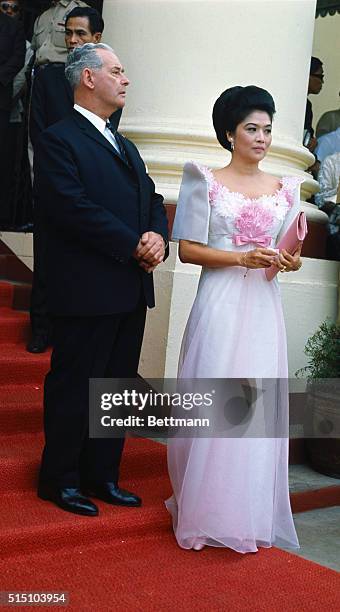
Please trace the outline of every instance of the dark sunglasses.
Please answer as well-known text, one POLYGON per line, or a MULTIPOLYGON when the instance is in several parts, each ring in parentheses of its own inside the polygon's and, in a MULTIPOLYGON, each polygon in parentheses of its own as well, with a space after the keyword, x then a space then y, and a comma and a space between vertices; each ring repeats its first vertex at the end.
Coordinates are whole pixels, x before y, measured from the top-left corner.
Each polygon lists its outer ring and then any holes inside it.
POLYGON ((19 11, 19 5, 17 4, 12 4, 5 2, 0 2, 0 5, 3 10, 6 11, 9 9, 13 9, 11 10, 15 13, 19 11))
POLYGON ((322 81, 324 81, 324 74, 314 74, 310 75, 321 80, 322 81))

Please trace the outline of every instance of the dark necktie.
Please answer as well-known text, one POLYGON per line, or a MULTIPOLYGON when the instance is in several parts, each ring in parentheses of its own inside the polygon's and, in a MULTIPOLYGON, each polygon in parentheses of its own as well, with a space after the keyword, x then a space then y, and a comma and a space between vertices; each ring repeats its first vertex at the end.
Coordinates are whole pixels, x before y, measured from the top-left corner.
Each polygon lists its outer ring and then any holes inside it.
POLYGON ((123 160, 129 165, 130 165, 124 149, 124 148, 121 143, 119 143, 116 135, 117 131, 114 127, 109 120, 108 121, 107 119, 106 126, 111 132, 115 138, 115 141, 117 146, 118 152, 123 160))

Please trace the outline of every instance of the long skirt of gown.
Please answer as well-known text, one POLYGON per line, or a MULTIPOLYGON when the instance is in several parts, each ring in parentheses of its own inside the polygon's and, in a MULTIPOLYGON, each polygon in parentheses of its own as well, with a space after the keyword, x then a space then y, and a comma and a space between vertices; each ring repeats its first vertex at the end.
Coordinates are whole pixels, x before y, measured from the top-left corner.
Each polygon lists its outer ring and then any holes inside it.
POLYGON ((168 443, 168 466, 173 489, 173 496, 165 502, 172 516, 174 532, 178 543, 182 548, 190 549, 196 544, 228 547, 242 553, 258 551, 258 546, 269 547, 274 544, 297 548, 298 542, 290 507, 288 481, 288 404, 286 336, 279 289, 277 281, 267 282, 263 270, 249 270, 245 279, 243 269, 237 267, 227 269, 203 270, 198 291, 187 325, 182 344, 179 368, 179 378, 227 378, 276 379, 284 384, 285 392, 278 394, 278 403, 275 407, 279 417, 287 423, 287 437, 201 438, 171 438, 168 443))

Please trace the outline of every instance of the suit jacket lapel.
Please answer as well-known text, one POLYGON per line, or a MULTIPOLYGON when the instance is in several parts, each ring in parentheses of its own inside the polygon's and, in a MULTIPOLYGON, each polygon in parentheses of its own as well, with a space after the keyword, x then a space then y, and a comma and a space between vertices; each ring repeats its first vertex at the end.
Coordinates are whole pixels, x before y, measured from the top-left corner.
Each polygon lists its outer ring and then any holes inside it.
POLYGON ((145 188, 146 186, 146 177, 144 164, 134 145, 131 143, 120 134, 116 132, 116 137, 118 144, 125 152, 128 162, 121 157, 115 149, 97 129, 81 114, 74 110, 73 112, 73 116, 78 125, 86 134, 88 136, 97 142, 128 167, 133 170, 138 182, 139 190, 139 197, 140 207, 139 211, 140 215, 140 221, 141 227, 144 225, 142 221, 143 216, 147 215, 148 205, 148 198, 149 190, 145 188))
MULTIPOLYGON (((139 186, 140 204, 140 212, 141 218, 143 215, 143 211, 147 211, 149 206, 149 190, 145 188, 146 186, 146 180, 145 167, 144 163, 134 145, 122 136, 121 134, 117 133, 116 137, 119 143, 119 145, 124 147, 125 152, 137 178, 139 186)), ((143 224, 140 218, 141 227, 143 224)))
POLYGON ((100 132, 89 120, 75 110, 73 112, 73 116, 79 126, 89 137, 93 139, 99 144, 105 148, 113 155, 123 163, 128 165, 115 148, 100 132))

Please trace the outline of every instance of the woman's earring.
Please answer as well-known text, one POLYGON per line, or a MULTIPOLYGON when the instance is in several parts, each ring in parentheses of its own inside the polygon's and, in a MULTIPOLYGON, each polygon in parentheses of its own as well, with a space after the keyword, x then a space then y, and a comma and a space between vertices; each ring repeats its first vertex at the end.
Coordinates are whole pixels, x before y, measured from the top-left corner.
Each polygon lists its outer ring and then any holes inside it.
POLYGON ((234 141, 232 140, 230 140, 231 150, 233 153, 234 149, 234 141))

